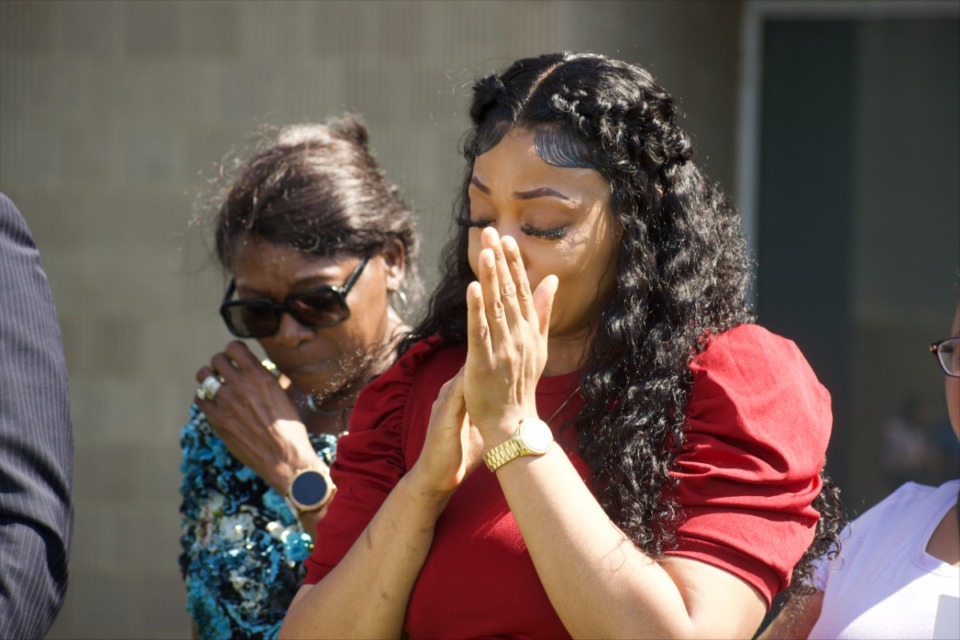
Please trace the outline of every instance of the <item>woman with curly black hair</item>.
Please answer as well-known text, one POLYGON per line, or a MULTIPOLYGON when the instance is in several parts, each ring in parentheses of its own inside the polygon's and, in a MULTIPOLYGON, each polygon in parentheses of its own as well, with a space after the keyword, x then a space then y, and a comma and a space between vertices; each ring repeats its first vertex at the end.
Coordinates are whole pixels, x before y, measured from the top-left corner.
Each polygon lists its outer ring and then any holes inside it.
POLYGON ((459 231, 445 251, 443 277, 426 317, 407 339, 405 356, 363 391, 333 472, 341 492, 316 532, 322 543, 307 561, 308 576, 284 622, 281 636, 544 637, 622 637, 751 636, 774 596, 808 568, 807 559, 835 539, 839 510, 835 492, 821 477, 831 425, 829 396, 793 343, 750 323, 745 297, 749 273, 737 212, 696 166, 672 98, 640 67, 598 56, 563 53, 522 60, 475 83, 471 115, 474 127, 464 144, 467 168, 457 212, 459 231))

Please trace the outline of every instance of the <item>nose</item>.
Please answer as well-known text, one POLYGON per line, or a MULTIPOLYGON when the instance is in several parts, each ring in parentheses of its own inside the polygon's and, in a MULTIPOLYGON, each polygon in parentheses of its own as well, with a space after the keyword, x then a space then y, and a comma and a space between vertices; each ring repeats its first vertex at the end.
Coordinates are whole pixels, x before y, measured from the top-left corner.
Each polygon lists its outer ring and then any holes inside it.
POLYGON ((295 348, 313 336, 313 331, 309 328, 305 327, 298 322, 288 313, 283 312, 280 319, 280 324, 275 338, 280 345, 290 349, 295 348))
POLYGON ((504 214, 499 216, 496 226, 497 233, 501 239, 505 236, 510 236, 519 242, 522 235, 520 220, 514 215, 506 215, 504 214))
POLYGON ((531 239, 527 234, 523 233, 518 223, 510 225, 499 225, 497 230, 501 240, 506 236, 510 236, 516 243, 522 260, 529 273, 530 264, 528 260, 530 255, 527 249, 531 239))

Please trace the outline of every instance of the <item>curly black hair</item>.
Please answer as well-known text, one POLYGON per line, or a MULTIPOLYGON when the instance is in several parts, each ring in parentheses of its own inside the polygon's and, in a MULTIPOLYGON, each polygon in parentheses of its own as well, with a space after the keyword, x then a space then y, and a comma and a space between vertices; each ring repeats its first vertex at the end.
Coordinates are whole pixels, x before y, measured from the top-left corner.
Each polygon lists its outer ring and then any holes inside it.
MULTIPOLYGON (((738 213, 721 190, 694 165, 691 138, 678 126, 679 111, 672 97, 642 68, 598 55, 562 53, 518 60, 501 73, 493 73, 476 81, 470 113, 473 126, 463 143, 466 169, 456 209, 458 220, 469 219, 467 190, 476 158, 497 144, 508 131, 519 128, 533 133, 537 150, 544 160, 557 166, 594 168, 611 184, 610 211, 620 230, 615 284, 602 306, 580 385, 585 404, 573 422, 580 436, 580 452, 594 474, 594 489, 607 514, 645 552, 657 558, 675 543, 674 529, 681 514, 672 495, 674 454, 683 444, 687 399, 692 385, 691 360, 706 347, 709 337, 753 320, 747 302, 750 267, 738 213)), ((441 255, 442 279, 431 299, 426 317, 407 338, 402 349, 425 337, 439 334, 448 345, 466 341, 465 288, 475 277, 467 261, 468 229, 461 224, 441 255)), ((822 515, 815 543, 798 566, 794 579, 806 576, 813 558, 835 542, 842 523, 835 485, 827 481, 815 505, 822 515)))

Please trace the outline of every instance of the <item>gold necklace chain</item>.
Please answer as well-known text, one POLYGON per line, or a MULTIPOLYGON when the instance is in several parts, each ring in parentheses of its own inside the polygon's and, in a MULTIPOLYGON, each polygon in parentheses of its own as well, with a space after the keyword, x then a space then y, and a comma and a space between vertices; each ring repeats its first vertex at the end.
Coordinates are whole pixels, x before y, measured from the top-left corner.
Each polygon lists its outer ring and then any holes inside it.
POLYGON ((549 425, 558 414, 568 405, 571 400, 581 389, 581 384, 578 384, 577 388, 572 391, 558 408, 553 413, 545 422, 549 425))

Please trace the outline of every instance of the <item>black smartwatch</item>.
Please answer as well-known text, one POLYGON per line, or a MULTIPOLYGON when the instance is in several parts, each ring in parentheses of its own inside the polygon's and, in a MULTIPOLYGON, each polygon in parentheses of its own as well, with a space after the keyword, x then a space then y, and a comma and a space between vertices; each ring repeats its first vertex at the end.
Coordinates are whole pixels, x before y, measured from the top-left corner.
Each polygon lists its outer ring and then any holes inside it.
POLYGON ((336 491, 336 487, 330 478, 329 471, 326 465, 321 463, 321 466, 301 469, 295 473, 289 484, 286 499, 291 509, 297 513, 301 513, 319 510, 328 504, 336 491))

